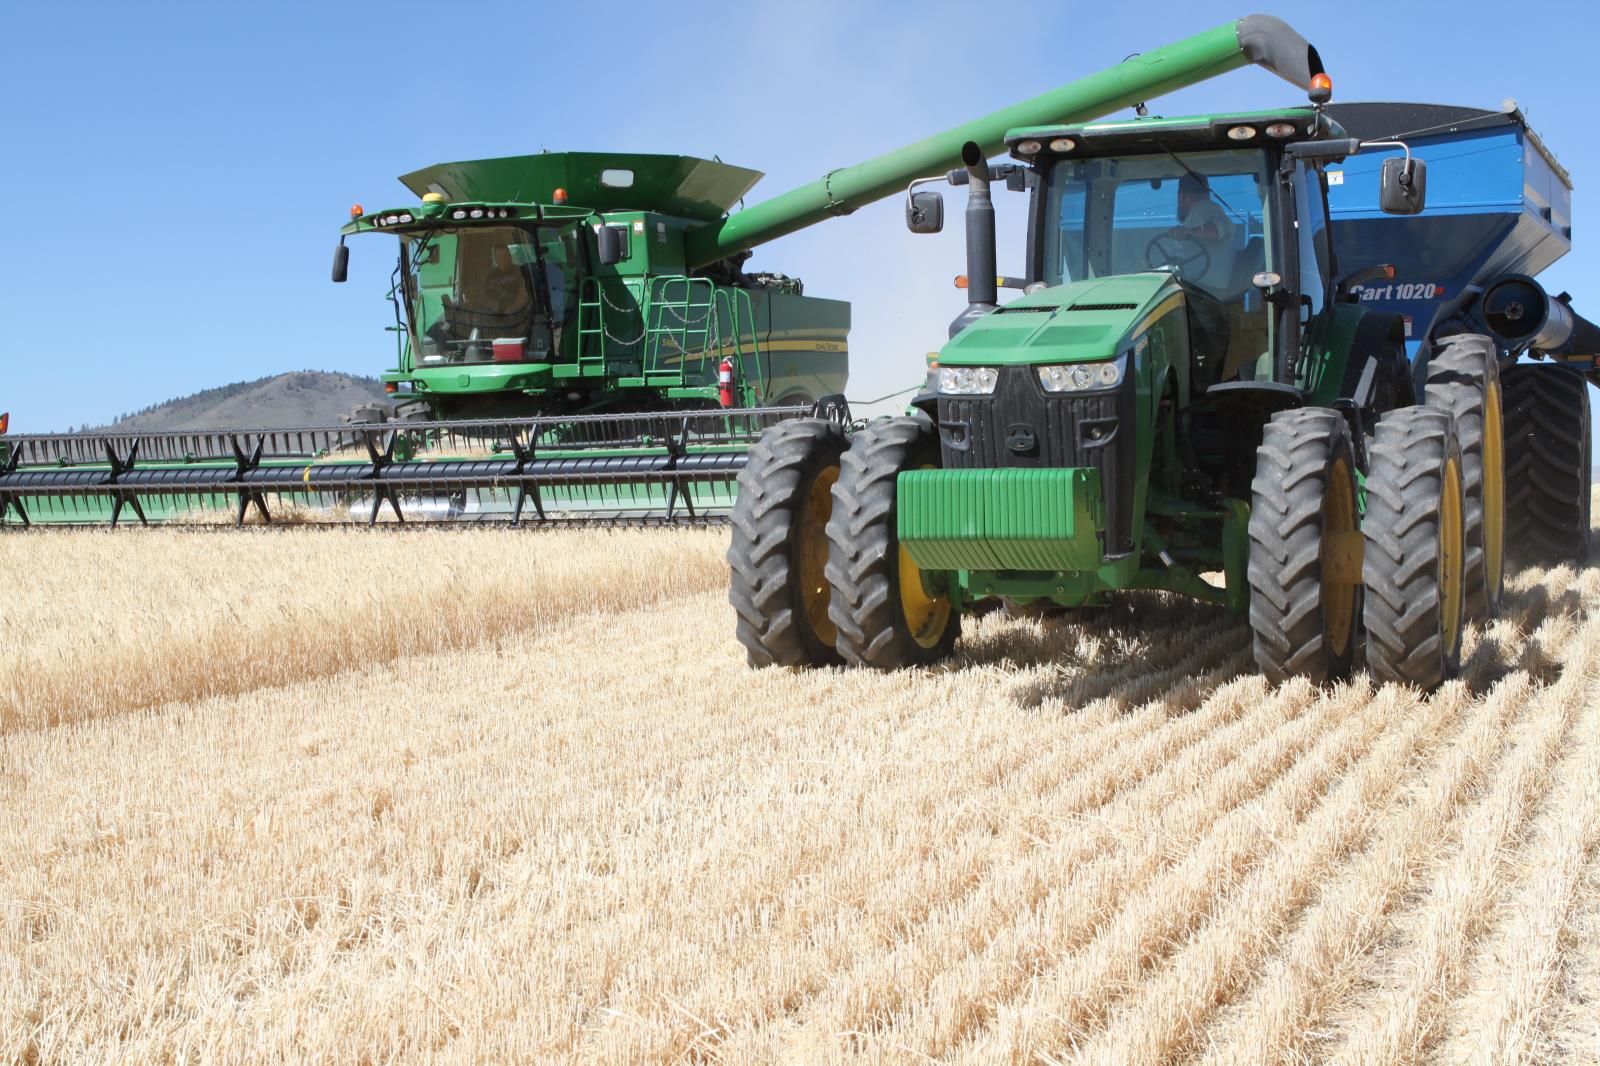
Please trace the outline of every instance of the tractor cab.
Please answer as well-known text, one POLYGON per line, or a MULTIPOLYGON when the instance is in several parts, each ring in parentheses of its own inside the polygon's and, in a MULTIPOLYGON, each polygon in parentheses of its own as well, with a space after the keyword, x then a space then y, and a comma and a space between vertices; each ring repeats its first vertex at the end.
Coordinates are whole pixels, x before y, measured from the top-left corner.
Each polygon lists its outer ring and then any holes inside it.
POLYGON ((1318 158, 1296 155, 1301 146, 1343 139, 1344 133, 1333 120, 1310 109, 1300 108, 1180 119, 1150 119, 1014 130, 1005 140, 1014 158, 1031 165, 1039 175, 1031 208, 1029 280, 1050 287, 1067 286, 1063 298, 1106 278, 1160 274, 1182 293, 1189 326, 1191 382, 1197 393, 1221 382, 1285 380, 1279 369, 1300 367, 1299 353, 1311 340, 1314 325, 1333 298, 1334 266, 1329 238, 1327 202, 1318 158))

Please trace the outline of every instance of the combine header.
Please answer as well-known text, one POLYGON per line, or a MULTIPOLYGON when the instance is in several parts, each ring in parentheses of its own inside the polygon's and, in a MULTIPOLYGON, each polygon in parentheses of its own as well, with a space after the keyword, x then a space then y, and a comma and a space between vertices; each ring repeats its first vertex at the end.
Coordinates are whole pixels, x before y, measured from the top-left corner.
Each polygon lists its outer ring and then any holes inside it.
POLYGON ((384 506, 401 518, 698 521, 727 514, 752 442, 764 427, 791 420, 846 426, 847 304, 805 296, 797 279, 742 270, 755 246, 896 193, 959 162, 969 140, 995 151, 1011 126, 1089 119, 1254 62, 1304 82, 1310 48, 1278 19, 1255 16, 1135 57, 1108 70, 729 214, 761 175, 722 163, 680 156, 561 153, 439 164, 402 178, 419 202, 370 212, 356 206, 335 254, 333 279, 345 280, 352 237, 386 233, 398 239, 399 255, 390 291, 399 342, 398 365, 383 377, 396 404, 358 409, 349 424, 317 430, 18 437, 0 467, 0 524, 177 521, 214 515, 277 517, 287 504, 374 521, 384 506))

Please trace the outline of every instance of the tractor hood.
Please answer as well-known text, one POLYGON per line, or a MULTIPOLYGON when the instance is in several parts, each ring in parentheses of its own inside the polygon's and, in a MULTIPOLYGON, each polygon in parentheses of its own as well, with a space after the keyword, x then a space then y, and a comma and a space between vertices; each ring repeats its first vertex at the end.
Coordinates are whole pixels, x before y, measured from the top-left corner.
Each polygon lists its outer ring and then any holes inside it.
POLYGON ((938 357, 941 365, 956 366, 1042 365, 1107 359, 1131 347, 1140 331, 1168 299, 1180 294, 1180 286, 1170 272, 1152 272, 1067 283, 1031 293, 973 322, 942 349, 938 357))

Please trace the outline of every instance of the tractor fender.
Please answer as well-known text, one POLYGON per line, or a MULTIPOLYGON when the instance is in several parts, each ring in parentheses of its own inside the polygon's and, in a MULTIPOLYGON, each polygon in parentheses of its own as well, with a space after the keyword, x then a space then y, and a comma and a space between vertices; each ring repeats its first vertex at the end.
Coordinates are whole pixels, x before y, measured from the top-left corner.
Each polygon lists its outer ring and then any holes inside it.
POLYGON ((1353 399, 1360 408, 1374 417, 1384 412, 1415 404, 1419 395, 1412 369, 1407 361, 1404 318, 1400 314, 1364 310, 1350 339, 1350 345, 1344 359, 1344 372, 1338 397, 1353 399))

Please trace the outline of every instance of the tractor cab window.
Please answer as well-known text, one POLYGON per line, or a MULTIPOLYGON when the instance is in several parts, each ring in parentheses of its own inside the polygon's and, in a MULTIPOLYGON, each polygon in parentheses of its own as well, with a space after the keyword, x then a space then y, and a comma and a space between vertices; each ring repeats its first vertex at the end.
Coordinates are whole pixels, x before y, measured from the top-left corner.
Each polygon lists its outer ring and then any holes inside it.
POLYGON ((1300 292, 1310 299, 1310 312, 1314 316, 1322 311, 1330 282, 1332 267, 1328 225, 1328 210, 1320 172, 1304 160, 1296 165, 1294 177, 1297 206, 1299 253, 1300 292))
POLYGON ((1194 334, 1194 358, 1205 384, 1247 374, 1270 352, 1270 317, 1251 278, 1271 265, 1267 232, 1272 213, 1266 155, 1257 150, 1221 149, 1060 161, 1052 170, 1046 191, 1042 278, 1050 284, 1155 271, 1172 272, 1186 285, 1194 334))
POLYGON ((574 322, 577 305, 579 229, 571 224, 565 228, 501 226, 460 228, 402 237, 405 290, 416 366, 502 362, 544 362, 557 356, 563 331, 574 322))

